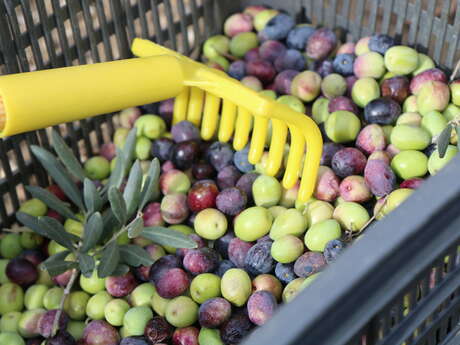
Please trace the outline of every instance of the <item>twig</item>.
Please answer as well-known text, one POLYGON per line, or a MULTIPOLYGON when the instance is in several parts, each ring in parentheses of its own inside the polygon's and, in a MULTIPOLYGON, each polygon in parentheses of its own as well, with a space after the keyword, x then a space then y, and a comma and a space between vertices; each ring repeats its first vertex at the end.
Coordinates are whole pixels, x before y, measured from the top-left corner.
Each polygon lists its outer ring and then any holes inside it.
POLYGON ((213 48, 218 52, 219 52, 219 54, 231 61, 236 61, 239 59, 234 56, 230 54, 224 52, 220 52, 213 44, 212 47, 213 48))
POLYGON ((453 72, 450 77, 450 81, 453 81, 455 78, 457 74, 459 69, 460 69, 460 60, 459 60, 456 65, 453 72))
POLYGON ((345 231, 344 241, 347 243, 352 241, 351 240, 353 239, 353 232, 351 231, 345 231))
POLYGON ((229 60, 233 62, 238 60, 239 59, 234 56, 230 54, 226 53, 222 53, 222 57, 223 56, 229 60))
POLYGON ((30 229, 26 227, 17 227, 15 228, 3 228, 2 230, 3 232, 16 233, 22 233, 27 232, 32 233, 34 232, 30 229))
POLYGON ((78 270, 74 268, 70 279, 65 289, 62 297, 60 303, 59 308, 53 321, 53 324, 51 336, 55 336, 58 330, 59 320, 61 316, 66 298, 69 295, 72 288, 78 275, 78 270))
POLYGON ((125 232, 128 230, 130 224, 131 224, 136 221, 139 217, 142 217, 142 212, 138 212, 137 216, 127 225, 123 227, 117 232, 112 236, 112 238, 103 245, 99 252, 101 252, 110 244, 114 241, 125 232))
POLYGON ((374 214, 361 228, 356 234, 355 236, 357 236, 361 234, 376 218, 377 215, 381 212, 382 208, 386 205, 388 198, 388 196, 385 196, 382 204, 379 208, 374 214))
POLYGON ((123 234, 127 229, 127 227, 124 227, 119 230, 119 231, 114 234, 110 240, 105 243, 101 249, 101 251, 105 249, 108 245, 117 240, 117 238, 123 234))
POLYGON ((376 214, 374 214, 361 228, 357 233, 355 236, 356 236, 362 233, 362 231, 363 231, 375 220, 376 216, 376 214))

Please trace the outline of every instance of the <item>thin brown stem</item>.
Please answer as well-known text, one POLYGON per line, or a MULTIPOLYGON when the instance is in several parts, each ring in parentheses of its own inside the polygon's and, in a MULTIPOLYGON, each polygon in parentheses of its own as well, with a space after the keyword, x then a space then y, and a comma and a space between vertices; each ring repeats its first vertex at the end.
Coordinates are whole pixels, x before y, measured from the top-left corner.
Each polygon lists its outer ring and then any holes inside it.
POLYGON ((116 241, 118 237, 128 230, 129 225, 136 221, 137 219, 138 218, 143 216, 142 212, 138 212, 136 217, 127 225, 122 227, 121 229, 114 234, 110 240, 106 242, 100 250, 100 252, 102 251, 110 244, 114 241, 116 241))
POLYGON ((103 245, 97 252, 98 253, 102 252, 108 245, 117 240, 118 237, 124 233, 127 229, 127 227, 123 226, 120 230, 113 234, 112 238, 103 245))
POLYGON ((225 52, 221 52, 213 45, 211 46, 221 55, 231 61, 235 61, 239 59, 234 56, 230 54, 225 52))
POLYGON ((127 227, 123 226, 125 227, 122 228, 112 236, 112 238, 103 245, 99 252, 102 252, 108 245, 117 240, 117 238, 121 235, 126 231, 127 231, 127 227))
POLYGON ((65 289, 62 297, 60 303, 59 308, 53 321, 52 334, 52 336, 56 335, 56 334, 58 330, 59 320, 61 316, 63 309, 65 301, 71 290, 75 282, 78 275, 78 270, 74 268, 70 279, 65 289))
POLYGON ((388 199, 388 196, 383 197, 385 198, 382 204, 376 212, 374 212, 374 214, 361 228, 356 234, 355 236, 357 236, 361 234, 376 218, 377 215, 379 215, 382 209, 386 204, 388 199))
POLYGON ((349 230, 345 231, 344 241, 347 242, 347 243, 352 241, 353 237, 353 232, 351 231, 347 231, 349 230))
POLYGON ((33 233, 34 231, 26 227, 17 227, 13 228, 3 228, 2 230, 3 232, 16 233, 20 234, 26 232, 33 233))
POLYGON ((364 230, 375 220, 376 216, 377 215, 373 215, 361 228, 357 234, 357 235, 362 234, 360 233, 364 230))
POLYGON ((456 78, 458 71, 460 68, 460 60, 459 60, 456 65, 452 74, 451 73, 450 81, 452 81, 456 78))

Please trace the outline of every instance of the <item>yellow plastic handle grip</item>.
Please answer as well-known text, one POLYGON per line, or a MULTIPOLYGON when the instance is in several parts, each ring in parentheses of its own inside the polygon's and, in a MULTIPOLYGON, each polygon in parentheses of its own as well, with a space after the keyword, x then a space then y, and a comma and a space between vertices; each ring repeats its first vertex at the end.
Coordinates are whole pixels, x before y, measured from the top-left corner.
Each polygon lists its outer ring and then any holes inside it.
MULTIPOLYGON (((151 57, 130 59, 110 62, 9 75, 0 77, 0 105, 3 104, 4 127, 0 132, 0 138, 33 130, 44 128, 49 126, 111 112, 133 106, 155 102, 179 95, 184 87, 184 77, 182 65, 178 57, 163 55, 151 57)), ((0 106, 0 118, 2 110, 0 106)))
MULTIPOLYGON (((138 57, 148 57, 162 55, 168 55, 175 56, 182 59, 189 59, 173 50, 167 48, 161 45, 156 44, 149 40, 140 38, 134 38, 132 43, 131 50, 134 55, 138 57)), ((195 61, 190 59, 190 61, 196 62, 195 61)))

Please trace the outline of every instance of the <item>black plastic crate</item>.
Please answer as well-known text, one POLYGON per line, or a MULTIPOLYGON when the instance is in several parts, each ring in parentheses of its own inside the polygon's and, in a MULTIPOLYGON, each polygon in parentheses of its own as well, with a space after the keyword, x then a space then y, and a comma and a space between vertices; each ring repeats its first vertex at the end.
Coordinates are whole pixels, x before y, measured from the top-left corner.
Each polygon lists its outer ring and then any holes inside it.
MULTIPOLYGON (((292 302, 282 307, 267 325, 254 331, 245 343, 251 345, 265 344, 292 345, 296 344, 339 345, 460 344, 460 278, 459 251, 460 239, 460 157, 456 157, 445 169, 425 183, 403 206, 369 228, 358 241, 292 302)), ((451 71, 460 57, 458 46, 460 30, 460 0, 269 0, 1 0, 0 5, 0 74, 11 73, 130 57, 129 44, 134 37, 149 38, 189 55, 210 35, 221 31, 222 23, 226 16, 250 4, 262 3, 285 10, 300 19, 337 29, 342 39, 354 39, 377 32, 388 33, 403 42, 431 55, 445 71, 451 71)), ((48 184, 49 179, 30 153, 29 145, 36 143, 49 148, 48 129, 7 138, 0 142, 0 215, 1 227, 12 226, 19 201, 27 197, 23 187, 29 183, 48 184)), ((56 127, 79 156, 84 157, 98 151, 99 146, 111 136, 117 119, 109 114, 56 127)))

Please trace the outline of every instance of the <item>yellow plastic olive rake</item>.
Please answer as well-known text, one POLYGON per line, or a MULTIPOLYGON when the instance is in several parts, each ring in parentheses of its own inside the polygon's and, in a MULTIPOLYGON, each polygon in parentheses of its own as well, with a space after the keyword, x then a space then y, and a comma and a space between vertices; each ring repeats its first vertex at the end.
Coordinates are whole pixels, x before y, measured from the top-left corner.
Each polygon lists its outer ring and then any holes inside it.
POLYGON ((242 150, 247 144, 253 128, 248 160, 255 165, 263 155, 269 123, 271 119, 272 132, 267 165, 267 174, 276 175, 282 164, 288 130, 290 134, 290 144, 283 182, 285 188, 293 188, 302 172, 298 198, 302 203, 309 200, 314 191, 322 150, 322 138, 318 127, 312 119, 262 95, 248 88, 220 71, 210 68, 150 41, 136 38, 131 49, 138 58, 10 75, 0 77, 0 136, 3 137, 43 128, 65 122, 77 120, 133 106, 155 102, 175 97, 173 122, 188 120, 200 127, 202 139, 211 139, 218 129, 218 140, 228 142, 233 137, 233 145, 236 150, 242 150))

